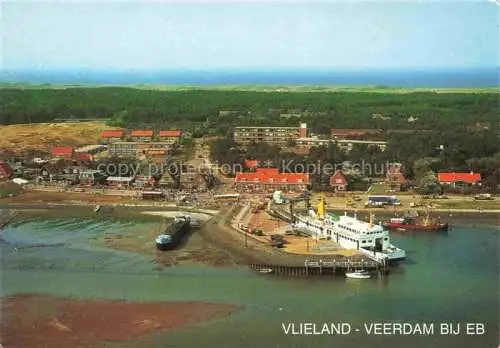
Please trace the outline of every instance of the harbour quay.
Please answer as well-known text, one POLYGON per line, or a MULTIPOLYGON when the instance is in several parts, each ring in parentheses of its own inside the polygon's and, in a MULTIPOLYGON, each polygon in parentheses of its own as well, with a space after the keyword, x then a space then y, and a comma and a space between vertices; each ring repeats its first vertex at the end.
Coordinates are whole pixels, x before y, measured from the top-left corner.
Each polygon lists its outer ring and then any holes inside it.
POLYGON ((261 273, 266 273, 290 277, 299 277, 336 275, 340 274, 344 275, 346 272, 358 269, 363 269, 374 273, 389 274, 389 266, 385 263, 378 262, 365 256, 345 257, 328 257, 313 255, 306 258, 303 265, 284 265, 276 264, 272 265, 266 264, 250 264, 250 268, 255 271, 261 273))

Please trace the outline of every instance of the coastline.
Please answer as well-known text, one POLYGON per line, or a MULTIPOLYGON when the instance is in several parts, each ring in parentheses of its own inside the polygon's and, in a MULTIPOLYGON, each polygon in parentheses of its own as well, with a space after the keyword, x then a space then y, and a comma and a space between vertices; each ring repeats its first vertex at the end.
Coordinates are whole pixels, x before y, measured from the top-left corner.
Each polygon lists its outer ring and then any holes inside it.
MULTIPOLYGON (((239 209, 238 205, 216 211, 184 206, 180 207, 170 204, 163 204, 145 202, 125 203, 106 203, 102 205, 99 212, 95 212, 95 202, 67 201, 55 203, 8 203, 0 204, 0 208, 16 213, 11 222, 13 226, 28 220, 43 219, 79 218, 86 219, 133 221, 149 223, 126 232, 116 231, 91 241, 90 243, 116 250, 134 252, 150 257, 153 265, 158 270, 180 264, 193 263, 200 263, 218 267, 231 265, 266 264, 276 264, 294 266, 303 265, 306 257, 316 253, 312 248, 307 252, 285 251, 269 247, 267 239, 250 238, 235 228, 231 222, 239 209), (199 227, 191 231, 179 248, 168 253, 157 253, 153 243, 154 238, 165 225, 165 220, 186 212, 193 216, 199 227)), ((497 228, 500 215, 498 210, 477 211, 472 209, 442 209, 432 212, 452 225, 489 226, 497 228)), ((367 220, 370 213, 375 213, 377 217, 389 217, 395 213, 391 210, 361 209, 329 207, 328 211, 339 215, 346 212, 350 215, 357 213, 360 219, 367 220)), ((346 253, 334 252, 328 253, 320 252, 320 254, 339 258, 346 253)), ((297 208, 297 212, 306 210, 297 208)))
POLYGON ((365 93, 386 93, 390 94, 419 93, 490 93, 496 94, 500 93, 499 87, 388 87, 366 84, 355 85, 315 84, 253 84, 249 83, 237 84, 178 84, 157 83, 137 84, 132 83, 126 84, 100 83, 39 83, 17 82, 6 82, 4 81, 0 83, 0 88, 19 89, 52 89, 89 88, 104 88, 109 87, 172 92, 179 91, 233 91, 256 92, 288 92, 292 93, 297 92, 342 92, 365 93))
MULTIPOLYGON (((9 202, 5 200, 0 200, 0 209, 13 210, 32 210, 41 211, 58 207, 69 208, 76 208, 80 207, 93 208, 98 204, 104 207, 119 208, 133 208, 139 211, 155 210, 156 211, 185 211, 189 213, 193 211, 211 215, 217 214, 217 210, 192 207, 188 206, 179 206, 173 203, 150 203, 143 201, 131 203, 127 202, 119 203, 83 201, 47 202, 35 202, 31 203, 23 202, 9 202)), ((480 218, 483 215, 496 215, 500 218, 500 209, 488 209, 436 208, 431 210, 436 213, 442 213, 465 216, 476 217, 480 218)), ((369 213, 371 212, 377 215, 388 215, 405 212, 408 208, 387 209, 365 208, 359 208, 335 206, 330 206, 326 209, 331 212, 342 213, 347 212, 351 214, 355 212, 369 213)), ((423 211, 423 209, 415 209, 418 211, 423 211)), ((160 214, 148 214, 157 216, 160 214)), ((301 209, 296 210, 301 212, 301 209)))

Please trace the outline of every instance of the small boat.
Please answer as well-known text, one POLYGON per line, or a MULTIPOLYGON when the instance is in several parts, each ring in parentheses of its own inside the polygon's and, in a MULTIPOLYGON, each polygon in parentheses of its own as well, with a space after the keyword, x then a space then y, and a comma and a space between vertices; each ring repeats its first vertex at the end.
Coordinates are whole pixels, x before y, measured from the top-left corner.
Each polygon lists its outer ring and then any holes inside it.
POLYGON ((100 205, 96 205, 94 209, 94 213, 95 211, 96 213, 100 211, 101 207, 100 205))
POLYGON ((258 272, 261 273, 271 273, 274 271, 270 268, 261 268, 263 269, 259 269, 258 272))
POLYGON ((371 275, 369 271, 363 270, 356 270, 353 272, 346 272, 346 278, 355 279, 367 279, 371 278, 371 275))

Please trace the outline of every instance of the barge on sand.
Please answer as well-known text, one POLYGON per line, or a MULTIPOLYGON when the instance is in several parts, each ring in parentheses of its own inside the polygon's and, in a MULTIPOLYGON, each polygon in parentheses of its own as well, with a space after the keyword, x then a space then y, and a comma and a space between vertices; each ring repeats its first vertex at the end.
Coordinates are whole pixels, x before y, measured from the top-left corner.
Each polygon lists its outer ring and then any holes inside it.
POLYGON ((157 236, 155 240, 156 244, 156 248, 159 250, 171 250, 176 248, 179 244, 183 237, 187 234, 190 229, 191 225, 191 217, 188 215, 182 215, 180 216, 176 216, 173 221, 166 229, 164 233, 157 236))

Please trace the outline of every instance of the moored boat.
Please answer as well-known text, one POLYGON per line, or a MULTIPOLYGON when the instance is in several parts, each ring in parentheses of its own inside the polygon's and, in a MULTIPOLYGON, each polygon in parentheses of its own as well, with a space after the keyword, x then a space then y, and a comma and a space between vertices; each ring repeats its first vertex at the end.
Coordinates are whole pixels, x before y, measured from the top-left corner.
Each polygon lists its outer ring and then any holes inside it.
POLYGON ((261 273, 271 273, 274 271, 270 268, 261 268, 263 269, 259 269, 258 272, 261 273))
POLYGON ((423 223, 425 222, 420 223, 413 218, 392 218, 388 221, 383 223, 386 228, 391 229, 402 231, 412 230, 419 231, 443 231, 449 228, 449 223, 439 223, 441 222, 433 223, 423 223))
POLYGON ((355 249, 380 262, 393 262, 405 259, 406 255, 405 251, 397 247, 391 243, 388 230, 383 228, 382 224, 375 224, 373 221, 373 215, 370 214, 370 222, 360 221, 356 216, 335 216, 331 214, 326 214, 324 197, 321 197, 320 202, 316 210, 311 209, 308 215, 297 214, 293 216, 294 222, 293 227, 310 235, 316 239, 325 239, 334 241, 342 247, 346 249, 355 249))
POLYGON ((371 278, 371 273, 365 270, 356 270, 353 272, 346 272, 346 278, 355 279, 367 279, 371 278))
POLYGON ((157 236, 155 240, 157 250, 170 250, 176 248, 184 236, 190 229, 190 222, 191 220, 189 214, 184 216, 179 216, 175 217, 173 223, 169 226, 167 228, 165 232, 157 236))
POLYGON ((404 231, 410 230, 421 231, 443 231, 448 230, 450 224, 441 222, 439 218, 437 220, 429 218, 429 209, 430 208, 426 209, 426 214, 424 218, 419 218, 418 214, 414 216, 396 217, 391 218, 390 220, 383 223, 384 227, 395 230, 404 231))

